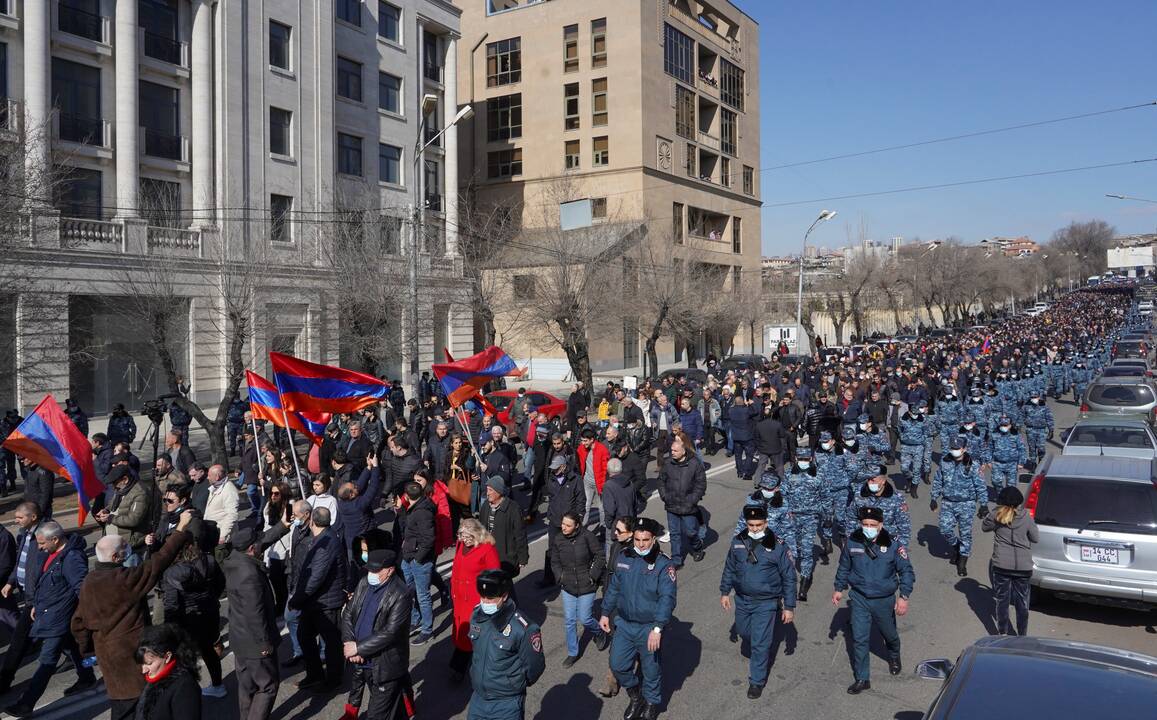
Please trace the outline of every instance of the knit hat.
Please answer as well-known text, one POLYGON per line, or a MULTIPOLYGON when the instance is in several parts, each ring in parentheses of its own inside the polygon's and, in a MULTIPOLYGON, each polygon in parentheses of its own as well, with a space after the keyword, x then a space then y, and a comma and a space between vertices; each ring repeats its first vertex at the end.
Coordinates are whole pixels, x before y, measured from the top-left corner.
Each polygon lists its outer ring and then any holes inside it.
POLYGON ((508 488, 504 479, 500 476, 495 475, 488 478, 486 485, 489 488, 493 489, 501 495, 505 497, 508 493, 508 488))

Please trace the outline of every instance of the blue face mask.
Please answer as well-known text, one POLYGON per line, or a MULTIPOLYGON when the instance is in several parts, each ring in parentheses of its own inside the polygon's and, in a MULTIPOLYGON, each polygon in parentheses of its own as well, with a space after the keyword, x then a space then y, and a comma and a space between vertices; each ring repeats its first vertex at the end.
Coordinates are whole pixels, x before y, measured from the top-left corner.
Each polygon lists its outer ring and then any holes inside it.
POLYGON ((810 462, 806 461, 798 461, 797 464, 800 470, 807 470, 810 466, 810 462))
POLYGON ((300 527, 302 525, 302 521, 298 518, 294 518, 291 523, 291 527, 296 528, 300 527))
POLYGON ((367 563, 368 561, 368 552, 363 552, 360 554, 360 558, 363 563, 367 563))
POLYGON ((496 614, 499 608, 499 604, 497 603, 482 601, 479 606, 483 613, 487 615, 492 615, 496 614))
POLYGON ((370 586, 378 586, 383 582, 380 578, 377 573, 367 573, 367 581, 370 586))
POLYGON ((862 531, 866 539, 873 540, 877 537, 879 532, 879 528, 875 527, 862 527, 862 531))
POLYGON ((760 490, 762 496, 767 499, 773 498, 775 492, 774 490, 764 489, 760 490))
POLYGON ((650 552, 650 548, 644 549, 638 548, 636 545, 635 552, 640 556, 645 556, 650 552))

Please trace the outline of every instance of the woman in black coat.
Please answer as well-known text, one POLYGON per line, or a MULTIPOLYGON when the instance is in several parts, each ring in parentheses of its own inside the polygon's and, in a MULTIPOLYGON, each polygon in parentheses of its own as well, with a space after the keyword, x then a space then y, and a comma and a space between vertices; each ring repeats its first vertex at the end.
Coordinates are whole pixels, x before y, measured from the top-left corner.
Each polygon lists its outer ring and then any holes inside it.
POLYGON ((593 613, 593 607, 597 589, 606 569, 605 552, 600 541, 594 534, 582 526, 580 514, 569 510, 563 515, 559 531, 550 538, 550 561, 554 576, 562 587, 562 592, 568 656, 563 665, 570 668, 578 658, 580 649, 580 638, 577 627, 580 622, 594 634, 596 646, 601 650, 605 649, 610 639, 602 631, 593 613))
POLYGON ((175 563, 165 571, 161 585, 164 595, 165 621, 181 628, 194 640, 210 676, 211 686, 205 689, 204 694, 211 697, 225 697, 226 690, 222 682, 221 662, 215 646, 220 633, 220 598, 225 588, 224 574, 211 554, 203 552, 196 544, 188 544, 182 550, 175 563))
POLYGON ((135 720, 201 720, 201 700, 197 663, 197 654, 187 636, 174 624, 167 623, 162 625, 145 627, 142 631, 136 653, 136 659, 140 664, 146 683, 136 707, 135 720))

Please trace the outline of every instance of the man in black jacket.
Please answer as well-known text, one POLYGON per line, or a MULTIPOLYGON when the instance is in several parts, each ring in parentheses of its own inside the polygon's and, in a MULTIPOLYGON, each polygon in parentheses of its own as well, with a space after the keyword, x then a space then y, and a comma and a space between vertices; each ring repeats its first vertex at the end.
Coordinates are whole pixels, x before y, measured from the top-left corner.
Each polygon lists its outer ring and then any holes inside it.
MULTIPOLYGON (((268 720, 273 709, 280 684, 280 671, 276 657, 281 635, 276 622, 277 609, 267 570, 261 558, 266 544, 254 528, 245 528, 234 532, 231 539, 233 550, 222 563, 227 588, 229 639, 236 665, 240 720, 268 720)), ((289 531, 289 527, 282 524, 270 531, 279 537, 289 531)))
POLYGON ((9 641, 8 649, 0 666, 0 693, 7 693, 17 671, 21 665, 24 653, 31 643, 30 633, 32 622, 30 600, 47 556, 37 543, 35 533, 43 520, 38 505, 26 501, 17 506, 14 516, 20 529, 15 544, 16 561, 8 576, 0 594, 6 600, 24 600, 9 641))
POLYGON ((340 643, 340 610, 345 601, 346 574, 348 570, 347 554, 344 550, 340 536, 331 525, 332 520, 328 508, 318 507, 311 512, 311 538, 307 547, 295 548, 293 563, 297 569, 295 588, 288 601, 289 608, 302 611, 297 633, 306 667, 305 676, 297 683, 300 689, 316 688, 320 692, 331 691, 340 685, 344 669, 340 643), (325 660, 324 669, 317 640, 319 634, 325 645, 325 660))
POLYGON ((54 493, 55 475, 49 470, 40 466, 29 459, 21 457, 21 461, 25 470, 25 485, 24 502, 34 502, 41 511, 41 518, 45 520, 52 518, 52 506, 54 493))
POLYGON ((698 505, 706 492, 706 478, 704 465, 696 458, 686 434, 678 433, 673 437, 670 455, 664 463, 660 473, 658 491, 666 509, 671 543, 671 560, 677 568, 683 566, 684 552, 690 542, 690 554, 697 563, 704 558, 703 542, 698 535, 699 526, 698 505))
POLYGON ((479 521, 494 537, 501 568, 512 579, 518 575, 529 559, 525 526, 521 509, 515 500, 509 497, 509 488, 501 477, 494 476, 487 479, 486 500, 479 508, 479 521))
POLYGON ((396 553, 388 548, 370 551, 366 565, 367 574, 359 580, 352 598, 346 605, 342 615, 343 654, 353 667, 352 686, 344 717, 358 718, 363 685, 369 687, 369 701, 364 718, 387 720, 408 717, 405 708, 415 706, 409 671, 409 651, 407 643, 412 609, 411 597, 405 583, 395 572, 396 553))
MULTIPOLYGON (((756 424, 754 429, 756 457, 752 473, 748 480, 761 478, 766 467, 770 466, 771 470, 778 476, 782 478, 782 473, 785 454, 788 448, 788 432, 774 412, 765 412, 756 424)), ((770 411, 771 407, 766 405, 766 410, 770 411)))
POLYGON ((407 584, 416 595, 418 607, 411 610, 411 624, 419 627, 419 632, 412 642, 414 646, 423 645, 431 639, 433 634, 433 614, 430 593, 431 576, 435 569, 435 525, 436 507, 418 482, 411 480, 405 484, 405 496, 409 506, 403 506, 401 498, 396 499, 395 509, 397 513, 395 533, 401 544, 401 567, 407 584))
POLYGON ((562 455, 554 455, 548 466, 551 476, 544 489, 548 501, 547 510, 548 540, 545 556, 543 577, 537 585, 541 589, 553 587, 556 583, 550 559, 550 549, 555 536, 559 533, 563 517, 568 512, 576 513, 581 519, 585 510, 585 492, 581 478, 574 472, 569 469, 567 458, 562 455))
POLYGON ((624 412, 624 420, 625 428, 624 439, 629 450, 624 460, 624 470, 637 492, 641 492, 646 482, 646 467, 649 462, 652 445, 650 429, 645 426, 641 410, 636 406, 632 405, 624 412))
POLYGON ((429 438, 423 460, 432 472, 435 480, 448 480, 449 471, 448 467, 450 442, 449 425, 445 420, 438 420, 433 423, 434 430, 429 438))
POLYGON ((396 435, 390 437, 387 442, 387 448, 383 451, 380 463, 384 474, 382 485, 384 494, 400 496, 406 483, 412 481, 414 473, 423 465, 423 460, 405 435, 396 435))

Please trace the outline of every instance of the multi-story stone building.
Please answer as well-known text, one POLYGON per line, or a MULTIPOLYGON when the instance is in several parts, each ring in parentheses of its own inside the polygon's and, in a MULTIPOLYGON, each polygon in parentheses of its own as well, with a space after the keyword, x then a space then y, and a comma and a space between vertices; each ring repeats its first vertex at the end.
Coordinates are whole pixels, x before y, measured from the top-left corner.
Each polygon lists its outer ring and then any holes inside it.
MULTIPOLYGON (((459 93, 477 109, 472 126, 463 130, 461 182, 477 203, 512 203, 522 209, 523 245, 534 244, 535 229, 559 221, 559 199, 588 201, 591 222, 622 226, 624 234, 645 223, 646 241, 656 255, 674 260, 674 268, 705 270, 718 278, 717 289, 730 293, 738 282, 760 283, 759 82, 759 36, 757 23, 729 1, 651 0, 625 3, 614 0, 455 0, 462 11, 463 43, 458 62, 467 92, 459 93)), ((642 340, 637 328, 648 319, 627 316, 618 330, 593 338, 592 365, 596 371, 639 366, 642 340)), ((717 337, 666 338, 659 344, 659 362, 679 361, 687 351, 701 356, 707 347, 729 347, 733 329, 719 328, 717 337)), ((544 344, 512 337, 503 346, 521 361, 554 358, 560 370, 562 354, 544 344)), ((522 251, 501 272, 530 272, 522 251)), ((612 285, 599 291, 617 292, 612 285)))
POLYGON ((459 11, 444 0, 270 0, 259 4, 210 0, 0 0, 0 89, 6 142, 25 143, 28 169, 62 167, 61 175, 39 171, 1 181, 7 196, 26 195, 20 227, 0 261, 6 287, 0 293, 0 406, 28 408, 46 391, 77 398, 90 413, 101 414, 120 401, 131 407, 168 390, 148 328, 136 326, 124 309, 153 282, 177 304, 173 356, 195 399, 204 405, 220 397, 224 383, 227 333, 222 320, 243 267, 254 284, 246 362, 256 369, 267 368, 266 350, 280 350, 321 362, 363 367, 366 353, 353 347, 345 300, 368 293, 343 272, 341 252, 352 238, 381 268, 374 282, 394 290, 399 303, 387 313, 389 327, 357 330, 394 335, 371 369, 382 375, 405 378, 410 359, 407 278, 414 217, 421 217, 422 237, 417 244, 420 362, 425 367, 443 347, 467 352, 472 324, 468 306, 457 301, 462 268, 456 252, 458 129, 450 128, 418 156, 418 140, 429 141, 458 110, 456 71, 459 11), (34 189, 34 177, 55 179, 34 189))

